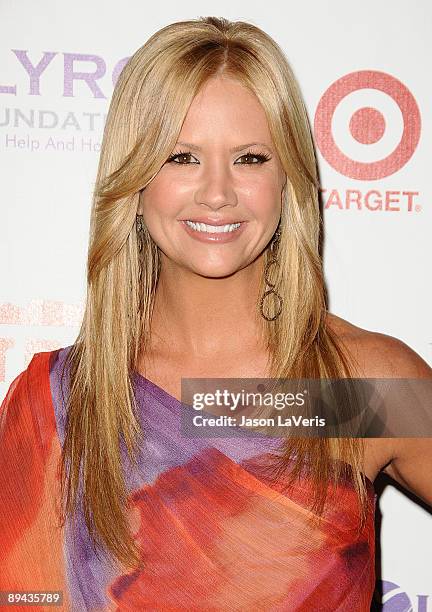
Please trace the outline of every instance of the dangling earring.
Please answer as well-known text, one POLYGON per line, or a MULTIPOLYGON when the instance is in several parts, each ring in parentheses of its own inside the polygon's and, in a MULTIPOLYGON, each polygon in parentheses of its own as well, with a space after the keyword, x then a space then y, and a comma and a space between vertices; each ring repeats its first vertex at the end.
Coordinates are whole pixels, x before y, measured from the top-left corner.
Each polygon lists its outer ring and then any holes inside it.
POLYGON ((264 270, 264 282, 271 288, 264 292, 260 302, 260 306, 261 314, 265 320, 272 321, 278 318, 282 310, 283 301, 282 298, 276 290, 275 285, 268 277, 269 271, 272 265, 280 266, 279 262, 276 256, 275 251, 280 239, 281 231, 278 226, 278 228, 272 240, 270 248, 271 258, 267 263, 264 270), (269 295, 274 295, 274 297, 277 301, 277 311, 274 316, 270 317, 264 314, 263 308, 265 300, 269 295))
POLYGON ((144 230, 143 219, 143 215, 141 214, 136 214, 136 227, 138 246, 139 252, 141 253, 143 246, 143 236, 144 230))
MULTIPOLYGON (((139 285, 142 281, 142 252, 143 248, 144 232, 143 215, 139 214, 136 214, 136 231, 138 247, 138 258, 139 270, 138 275, 139 285)), ((142 308, 142 291, 140 291, 140 299, 139 310, 143 309, 142 308)))

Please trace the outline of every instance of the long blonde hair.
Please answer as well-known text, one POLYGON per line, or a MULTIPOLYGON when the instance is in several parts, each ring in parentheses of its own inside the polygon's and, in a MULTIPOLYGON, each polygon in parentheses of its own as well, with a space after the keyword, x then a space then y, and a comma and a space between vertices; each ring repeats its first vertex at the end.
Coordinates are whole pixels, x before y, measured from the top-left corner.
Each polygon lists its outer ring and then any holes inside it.
MULTIPOLYGON (((114 558, 129 567, 140 563, 139 551, 130 533, 126 512, 127 494, 121 459, 122 443, 134 465, 141 434, 131 376, 150 337, 150 322, 160 268, 160 252, 145 227, 142 252, 138 248, 135 223, 140 191, 147 186, 172 152, 190 103, 208 78, 223 73, 237 80, 257 96, 265 111, 273 141, 287 176, 281 216, 282 233, 279 246, 278 290, 286 305, 278 319, 265 324, 265 335, 274 378, 350 378, 352 370, 347 350, 326 324, 326 301, 320 245, 321 226, 315 153, 307 113, 294 75, 281 49, 267 34, 252 24, 211 17, 173 23, 156 32, 129 60, 116 83, 105 127, 91 215, 85 312, 78 337, 69 353, 70 391, 67 401, 67 421, 62 457, 62 494, 65 499, 64 522, 68 514, 75 515, 81 485, 84 515, 93 543, 103 543, 114 558)), ((284 460, 296 455, 293 479, 300 473, 304 461, 309 461, 316 487, 315 508, 322 513, 334 456, 351 465, 364 521, 367 495, 361 470, 362 440, 350 438, 287 438, 284 460)))

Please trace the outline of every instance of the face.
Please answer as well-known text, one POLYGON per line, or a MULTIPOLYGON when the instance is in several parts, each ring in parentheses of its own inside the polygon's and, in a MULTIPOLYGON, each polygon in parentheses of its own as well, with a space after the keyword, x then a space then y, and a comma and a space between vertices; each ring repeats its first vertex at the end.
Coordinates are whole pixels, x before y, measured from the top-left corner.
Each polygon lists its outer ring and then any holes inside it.
POLYGON ((162 271, 168 257, 170 264, 182 267, 202 276, 215 278, 230 275, 254 262, 262 253, 274 234, 280 218, 282 194, 286 176, 274 147, 264 111, 257 98, 248 90, 234 80, 219 76, 208 81, 192 102, 185 119, 175 149, 150 184, 141 192, 138 213, 142 214, 151 236, 162 252, 162 271))

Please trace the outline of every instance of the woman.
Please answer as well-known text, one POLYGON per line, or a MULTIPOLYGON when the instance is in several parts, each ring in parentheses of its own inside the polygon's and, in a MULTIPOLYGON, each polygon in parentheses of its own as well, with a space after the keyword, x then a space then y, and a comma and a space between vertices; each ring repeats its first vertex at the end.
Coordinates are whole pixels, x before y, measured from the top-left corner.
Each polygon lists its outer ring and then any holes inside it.
POLYGON ((276 42, 254 25, 211 17, 169 24, 151 37, 129 60, 115 87, 105 129, 91 218, 86 311, 79 335, 72 347, 37 355, 13 383, 4 402, 1 499, 3 541, 1 590, 62 590, 64 609, 186 610, 369 610, 374 584, 373 480, 381 469, 431 505, 432 448, 428 439, 296 437, 281 440, 230 438, 214 440, 181 437, 179 426, 180 414, 191 406, 181 405, 181 378, 332 378, 381 377, 432 378, 432 369, 400 340, 359 328, 327 312, 319 246, 320 224, 316 162, 305 108, 289 65, 276 42), (21 489, 10 487, 20 478, 21 489))

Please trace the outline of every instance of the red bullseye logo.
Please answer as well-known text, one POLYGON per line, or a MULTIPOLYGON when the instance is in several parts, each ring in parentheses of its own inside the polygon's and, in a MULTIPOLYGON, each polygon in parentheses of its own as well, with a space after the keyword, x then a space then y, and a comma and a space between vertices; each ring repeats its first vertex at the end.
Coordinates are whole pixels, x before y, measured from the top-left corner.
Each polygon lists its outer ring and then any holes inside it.
MULTIPOLYGON (((315 114, 314 125, 315 141, 322 155, 335 170, 350 178, 362 180, 377 180, 393 174, 406 164, 413 154, 419 141, 421 128, 420 112, 414 97, 405 85, 395 78, 386 73, 375 71, 358 71, 346 75, 335 82, 329 87, 320 100, 315 114), (373 161, 359 161, 345 154, 335 141, 332 123, 336 111, 341 102, 349 95, 364 89, 377 90, 390 97, 400 110, 403 127, 401 138, 391 152, 380 159, 373 161)), ((367 148, 380 142, 392 127, 388 124, 382 111, 371 106, 364 106, 352 112, 346 130, 358 146, 362 145, 367 148)))

